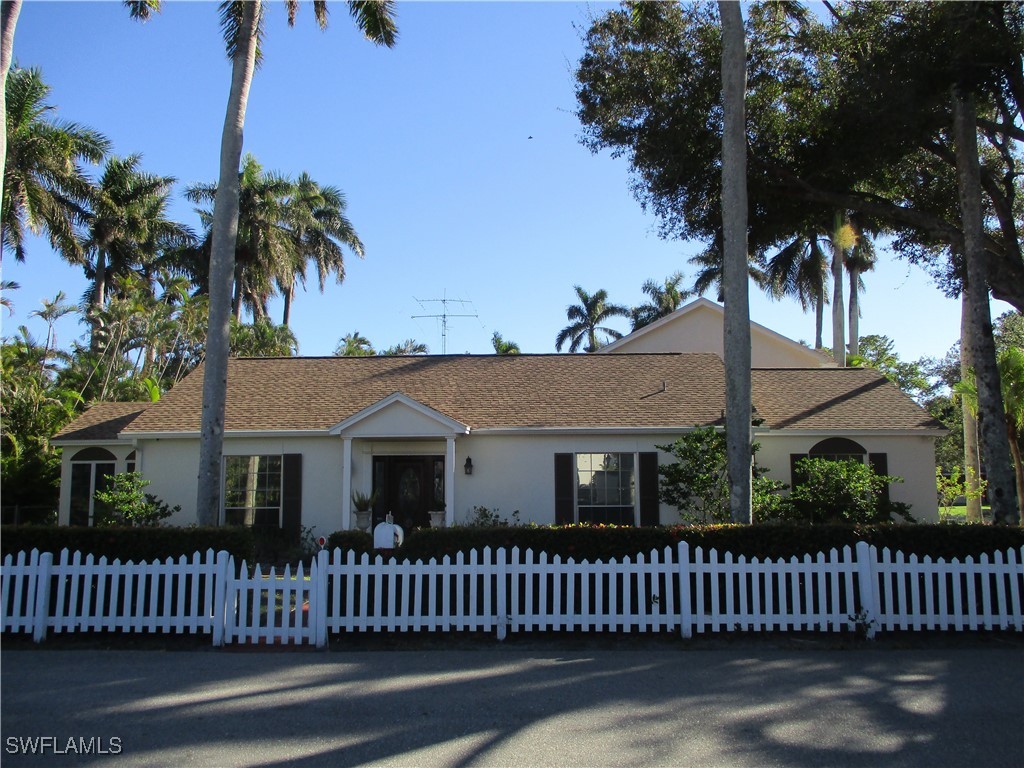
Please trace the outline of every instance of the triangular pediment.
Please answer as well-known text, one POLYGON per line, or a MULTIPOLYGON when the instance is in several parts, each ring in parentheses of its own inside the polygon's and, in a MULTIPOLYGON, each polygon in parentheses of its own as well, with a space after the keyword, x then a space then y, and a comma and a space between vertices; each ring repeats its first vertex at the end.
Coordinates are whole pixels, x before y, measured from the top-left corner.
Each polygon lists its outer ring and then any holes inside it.
POLYGON ((393 437, 398 438, 450 436, 469 433, 469 426, 447 416, 400 392, 395 392, 388 396, 350 416, 329 429, 330 434, 348 437, 373 438, 393 437))
MULTIPOLYGON (((599 353, 713 353, 724 359, 724 307, 705 298, 701 297, 670 314, 599 349, 599 353)), ((756 368, 803 368, 834 367, 835 363, 825 355, 755 322, 750 321, 752 366, 756 368)))

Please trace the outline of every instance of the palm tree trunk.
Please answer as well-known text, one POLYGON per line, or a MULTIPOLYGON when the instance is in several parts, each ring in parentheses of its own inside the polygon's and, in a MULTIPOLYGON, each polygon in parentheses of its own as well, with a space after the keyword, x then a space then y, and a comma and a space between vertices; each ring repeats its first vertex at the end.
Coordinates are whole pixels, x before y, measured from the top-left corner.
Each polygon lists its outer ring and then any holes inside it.
POLYGON ((986 470, 988 496, 995 524, 1015 524, 1019 522, 1015 480, 1004 422, 1004 410, 991 321, 986 270, 986 258, 982 217, 980 174, 977 141, 976 112, 973 95, 956 86, 953 92, 953 121, 957 174, 963 232, 966 271, 965 300, 968 305, 967 338, 970 358, 974 367, 977 394, 979 438, 982 462, 986 470))
MULTIPOLYGON (((967 521, 973 523, 983 523, 982 504, 980 491, 981 473, 977 421, 971 409, 962 403, 962 417, 964 441, 964 459, 966 492, 966 511, 967 521)), ((969 321, 969 306, 965 293, 961 303, 962 314, 961 323, 961 353, 960 358, 961 380, 968 381, 973 365, 970 355, 970 344, 968 327, 969 321)))
POLYGON ((102 309, 106 303, 106 271, 107 267, 105 251, 101 248, 97 249, 94 287, 95 285, 94 298, 94 306, 98 309, 102 309))
POLYGON ((290 320, 291 306, 294 293, 294 281, 287 288, 284 292, 283 299, 284 303, 282 324, 287 328, 290 324, 290 320))
POLYGON ((814 348, 820 351, 823 347, 823 327, 824 305, 824 285, 820 285, 814 301, 815 309, 815 337, 814 348))
POLYGON ((238 174, 243 143, 243 132, 248 95, 255 67, 260 2, 245 3, 232 60, 232 78, 222 137, 219 178, 214 204, 211 238, 208 327, 204 368, 197 503, 197 520, 200 525, 217 525, 220 515, 220 485, 230 337, 231 293, 234 274, 234 260, 238 226, 239 182, 238 174))
POLYGON ((840 231, 842 224, 842 214, 836 211, 832 239, 832 247, 833 251, 831 267, 833 281, 832 304, 832 331, 833 359, 839 367, 846 367, 846 349, 845 314, 843 296, 843 278, 844 262, 840 231))
POLYGON ((1014 464, 1014 469, 1016 486, 1018 493, 1017 497, 1018 507, 1018 520, 1024 520, 1024 457, 1022 457, 1017 431, 1009 414, 1007 414, 1006 420, 1009 445, 1014 464))
POLYGON ((859 304, 859 288, 858 284, 860 280, 859 276, 860 272, 857 267, 853 266, 849 268, 850 290, 850 296, 848 314, 849 354, 852 356, 859 356, 859 319, 860 315, 859 304))
POLYGON ((233 278, 232 311, 233 317, 237 322, 241 322, 242 306, 242 265, 236 262, 233 267, 233 278))
POLYGON ((745 120, 746 56, 743 22, 739 2, 720 0, 719 5, 723 41, 722 68, 724 119, 722 158, 723 273, 724 315, 724 346, 726 385, 726 430, 731 520, 738 523, 752 523, 751 488, 751 348, 748 287, 746 145, 745 120))
POLYGON ((15 29, 22 5, 22 0, 4 0, 0 9, 0 200, 3 199, 3 170, 6 166, 7 135, 6 128, 6 86, 8 74, 12 60, 15 29))

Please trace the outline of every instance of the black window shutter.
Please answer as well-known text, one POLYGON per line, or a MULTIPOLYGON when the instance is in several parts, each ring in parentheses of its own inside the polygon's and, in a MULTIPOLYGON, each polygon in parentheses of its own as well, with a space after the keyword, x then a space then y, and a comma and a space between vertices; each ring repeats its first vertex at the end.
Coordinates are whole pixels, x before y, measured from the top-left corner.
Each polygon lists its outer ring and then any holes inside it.
MULTIPOLYGON (((870 466, 877 475, 888 475, 887 460, 887 453, 868 453, 868 461, 870 466)), ((880 495, 882 500, 886 502, 890 500, 888 483, 882 490, 880 495)))
POLYGON ((573 454, 569 453, 556 453, 554 457, 555 491, 555 525, 564 525, 574 523, 574 492, 575 478, 573 454))
POLYGON ((644 452, 639 455, 639 486, 640 526, 656 526, 660 524, 658 457, 657 452, 644 452))
POLYGON ((291 540, 298 541, 301 533, 302 507, 302 454, 284 454, 282 458, 282 528, 291 540))

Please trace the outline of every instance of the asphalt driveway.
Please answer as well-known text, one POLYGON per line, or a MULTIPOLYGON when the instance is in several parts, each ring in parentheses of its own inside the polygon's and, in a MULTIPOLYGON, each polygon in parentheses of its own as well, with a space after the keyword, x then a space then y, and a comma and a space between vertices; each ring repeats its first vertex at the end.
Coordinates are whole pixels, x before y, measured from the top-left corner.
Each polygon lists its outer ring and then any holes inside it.
POLYGON ((892 650, 687 649, 683 646, 616 650, 488 649, 310 652, 4 649, 0 656, 2 766, 91 765, 120 766, 598 766, 1024 766, 1024 651, 1018 646, 892 650))

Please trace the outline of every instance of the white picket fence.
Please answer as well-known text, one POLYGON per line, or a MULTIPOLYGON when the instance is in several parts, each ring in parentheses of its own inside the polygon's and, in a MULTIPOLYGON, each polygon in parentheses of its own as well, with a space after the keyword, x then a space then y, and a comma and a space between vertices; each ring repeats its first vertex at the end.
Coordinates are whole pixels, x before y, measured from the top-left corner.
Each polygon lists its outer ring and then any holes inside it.
POLYGON ((519 548, 475 551, 424 563, 322 550, 307 569, 251 573, 223 552, 150 563, 118 563, 64 551, 56 564, 49 553, 7 556, 2 565, 2 631, 31 632, 38 642, 49 632, 112 630, 127 632, 210 633, 213 643, 313 644, 324 647, 329 632, 495 631, 500 640, 509 632, 556 631, 680 632, 681 636, 728 631, 852 631, 939 630, 1024 629, 1024 548, 950 562, 879 550, 865 543, 800 558, 757 560, 680 544, 676 548, 611 562, 579 562, 519 548))

